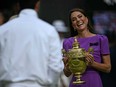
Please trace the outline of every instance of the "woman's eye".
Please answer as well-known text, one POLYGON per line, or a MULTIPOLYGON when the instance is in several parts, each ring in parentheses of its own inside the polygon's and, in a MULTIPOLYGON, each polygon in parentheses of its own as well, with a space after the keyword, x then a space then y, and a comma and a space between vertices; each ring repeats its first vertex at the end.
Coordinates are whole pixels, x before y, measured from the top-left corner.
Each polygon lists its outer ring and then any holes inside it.
POLYGON ((78 18, 81 18, 82 16, 83 15, 79 15, 78 18))
POLYGON ((74 20, 73 20, 71 21, 76 21, 74 20))
POLYGON ((75 21, 76 19, 77 18, 73 18, 72 21, 75 21))

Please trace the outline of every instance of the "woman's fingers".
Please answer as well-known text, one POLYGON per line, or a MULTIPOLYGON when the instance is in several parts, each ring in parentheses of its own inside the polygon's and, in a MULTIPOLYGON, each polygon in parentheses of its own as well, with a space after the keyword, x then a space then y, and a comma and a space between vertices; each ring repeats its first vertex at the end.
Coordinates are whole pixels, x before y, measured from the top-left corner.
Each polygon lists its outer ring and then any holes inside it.
POLYGON ((61 60, 63 60, 65 66, 67 66, 68 62, 68 58, 66 57, 65 57, 61 60))
POLYGON ((93 63, 94 59, 93 55, 88 53, 86 53, 86 60, 89 64, 93 63))

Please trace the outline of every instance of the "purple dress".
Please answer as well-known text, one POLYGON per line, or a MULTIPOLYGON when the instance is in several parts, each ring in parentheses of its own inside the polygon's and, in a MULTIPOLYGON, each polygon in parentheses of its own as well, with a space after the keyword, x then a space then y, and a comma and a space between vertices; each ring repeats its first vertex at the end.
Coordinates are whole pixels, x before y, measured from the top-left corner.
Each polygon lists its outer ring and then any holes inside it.
MULTIPOLYGON (((92 47, 94 50, 94 54, 93 52, 94 59, 96 62, 100 62, 102 61, 101 54, 108 54, 110 53, 109 48, 109 44, 108 39, 107 37, 103 35, 98 35, 98 34, 95 36, 84 38, 77 38, 78 42, 80 43, 80 47, 85 49, 87 51, 89 47, 92 47)), ((89 66, 83 74, 81 78, 81 79, 85 81, 85 83, 80 85, 74 84, 71 82, 75 81, 75 77, 73 76, 72 75, 72 79, 71 79, 69 87, 103 87, 102 84, 101 77, 100 79, 99 71, 96 70, 89 66)), ((63 48, 67 51, 72 48, 72 44, 74 41, 74 37, 70 37, 70 38, 65 39, 63 43, 63 48)))

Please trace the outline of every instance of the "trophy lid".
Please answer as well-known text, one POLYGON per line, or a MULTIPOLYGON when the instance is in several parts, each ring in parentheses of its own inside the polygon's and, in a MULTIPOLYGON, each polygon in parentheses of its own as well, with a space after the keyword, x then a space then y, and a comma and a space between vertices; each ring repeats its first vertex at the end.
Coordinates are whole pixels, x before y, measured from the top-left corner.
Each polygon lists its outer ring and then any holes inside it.
POLYGON ((74 37, 73 47, 74 49, 77 48, 75 49, 80 48, 79 42, 78 42, 76 37, 74 37))

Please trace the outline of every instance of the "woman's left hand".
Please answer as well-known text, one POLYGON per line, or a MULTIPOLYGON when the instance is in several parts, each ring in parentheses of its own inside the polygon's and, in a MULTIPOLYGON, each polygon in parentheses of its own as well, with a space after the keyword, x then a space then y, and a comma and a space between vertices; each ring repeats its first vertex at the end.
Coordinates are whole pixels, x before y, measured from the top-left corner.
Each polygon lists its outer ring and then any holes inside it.
POLYGON ((86 52, 85 57, 86 55, 85 59, 88 65, 90 65, 94 62, 94 58, 93 55, 88 52, 86 52))

